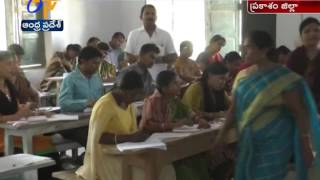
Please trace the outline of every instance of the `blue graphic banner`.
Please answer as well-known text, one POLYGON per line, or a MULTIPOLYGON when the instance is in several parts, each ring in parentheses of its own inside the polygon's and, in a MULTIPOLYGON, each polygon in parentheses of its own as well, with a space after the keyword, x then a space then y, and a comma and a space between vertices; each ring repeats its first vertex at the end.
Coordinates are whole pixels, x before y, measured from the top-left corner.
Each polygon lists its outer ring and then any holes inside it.
POLYGON ((22 32, 23 31, 37 32, 41 31, 45 32, 50 31, 63 31, 64 27, 64 25, 63 20, 48 20, 41 19, 37 20, 22 20, 21 25, 22 32))

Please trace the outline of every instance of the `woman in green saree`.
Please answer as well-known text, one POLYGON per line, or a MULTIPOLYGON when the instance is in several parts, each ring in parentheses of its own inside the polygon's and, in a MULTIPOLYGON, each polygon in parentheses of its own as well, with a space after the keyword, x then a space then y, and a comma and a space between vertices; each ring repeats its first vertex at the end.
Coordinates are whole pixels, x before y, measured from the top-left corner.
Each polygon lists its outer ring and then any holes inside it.
MULTIPOLYGON (((307 180, 308 176, 307 170, 311 165, 314 159, 312 152, 311 143, 314 151, 318 152, 320 147, 320 123, 315 103, 311 94, 304 80, 299 75, 280 65, 274 64, 271 60, 274 56, 274 42, 268 33, 261 31, 253 31, 244 42, 245 58, 252 66, 240 72, 237 77, 234 84, 233 91, 232 103, 228 113, 226 123, 217 140, 217 146, 221 145, 221 139, 227 130, 234 125, 237 126, 239 147, 236 168, 235 180, 283 180, 287 174, 290 160, 293 156, 298 180, 307 180)), ((319 158, 316 156, 314 163, 315 168, 319 168, 319 158)))
MULTIPOLYGON (((176 127, 195 122, 199 123, 200 128, 210 127, 206 121, 202 119, 198 118, 194 116, 189 108, 182 103, 178 97, 180 90, 179 84, 177 79, 177 75, 172 71, 163 71, 158 74, 157 80, 157 89, 152 96, 148 97, 145 101, 144 106, 140 128, 147 131, 152 132, 159 132, 170 131, 176 127)), ((207 162, 202 154, 182 160, 173 163, 176 173, 177 180, 209 180, 209 178, 207 162)))

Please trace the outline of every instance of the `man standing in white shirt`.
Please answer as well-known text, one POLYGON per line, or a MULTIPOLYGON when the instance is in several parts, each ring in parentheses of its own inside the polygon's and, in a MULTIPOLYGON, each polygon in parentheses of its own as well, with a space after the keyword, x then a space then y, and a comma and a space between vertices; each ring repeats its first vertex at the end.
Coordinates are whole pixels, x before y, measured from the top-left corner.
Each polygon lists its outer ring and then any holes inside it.
POLYGON ((125 50, 126 56, 126 60, 131 64, 137 62, 140 49, 143 45, 149 43, 153 43, 157 45, 160 50, 159 58, 157 58, 156 63, 150 71, 151 74, 154 80, 159 72, 167 69, 168 65, 170 66, 176 60, 177 56, 174 46, 173 41, 169 33, 157 27, 155 23, 157 18, 156 14, 156 10, 154 6, 149 4, 147 4, 142 7, 140 15, 140 19, 141 19, 143 23, 143 27, 141 27, 131 31, 129 34, 128 39, 125 50))

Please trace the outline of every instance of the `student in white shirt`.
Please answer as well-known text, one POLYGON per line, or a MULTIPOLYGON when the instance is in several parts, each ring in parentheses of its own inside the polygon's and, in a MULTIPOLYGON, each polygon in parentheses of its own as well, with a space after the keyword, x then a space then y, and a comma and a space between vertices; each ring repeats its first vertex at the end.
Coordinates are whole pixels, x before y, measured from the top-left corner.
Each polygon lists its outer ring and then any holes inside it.
POLYGON ((151 71, 152 76, 155 78, 159 71, 167 69, 167 65, 173 64, 177 57, 176 51, 174 47, 173 41, 169 33, 157 27, 155 23, 157 18, 156 14, 156 10, 154 6, 149 4, 145 4, 141 9, 140 18, 143 22, 143 26, 134 30, 132 30, 129 34, 125 50, 126 56, 126 60, 131 64, 137 61, 140 49, 143 45, 149 43, 153 43, 157 45, 160 50, 159 58, 156 61, 156 63, 151 71))
POLYGON ((125 41, 125 37, 123 33, 119 32, 115 32, 112 37, 111 41, 109 43, 110 50, 109 48, 107 58, 118 70, 120 66, 121 61, 120 63, 119 61, 119 55, 123 52, 122 47, 125 41))

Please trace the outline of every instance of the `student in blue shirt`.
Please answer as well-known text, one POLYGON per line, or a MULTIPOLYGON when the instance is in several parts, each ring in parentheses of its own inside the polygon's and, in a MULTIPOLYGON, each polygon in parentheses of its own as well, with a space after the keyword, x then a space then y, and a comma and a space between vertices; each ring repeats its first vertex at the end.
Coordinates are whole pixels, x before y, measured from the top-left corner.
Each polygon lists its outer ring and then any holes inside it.
POLYGON ((117 77, 116 84, 117 85, 119 86, 123 77, 126 73, 130 71, 134 71, 138 73, 141 77, 143 79, 144 85, 144 93, 148 96, 152 95, 155 89, 155 85, 153 81, 152 77, 148 69, 151 68, 154 64, 154 62, 158 56, 160 52, 160 50, 156 45, 151 43, 152 44, 145 44, 141 47, 137 63, 133 64, 126 68, 121 71, 117 77))
MULTIPOLYGON (((59 104, 61 108, 62 112, 81 112, 88 107, 92 107, 95 103, 103 94, 103 85, 101 79, 97 73, 102 57, 102 56, 98 49, 91 47, 85 47, 80 53, 79 58, 79 62, 77 68, 64 79, 60 91, 59 100, 59 104)), ((77 142, 83 146, 85 146, 87 141, 88 127, 73 129, 60 132, 63 137, 77 142)))
POLYGON ((81 112, 88 107, 93 107, 94 103, 103 95, 103 85, 101 79, 97 73, 101 60, 102 56, 100 52, 96 48, 90 47, 85 47, 80 53, 79 59, 79 63, 78 67, 65 78, 62 83, 61 90, 60 88, 59 102, 62 112, 81 112))

